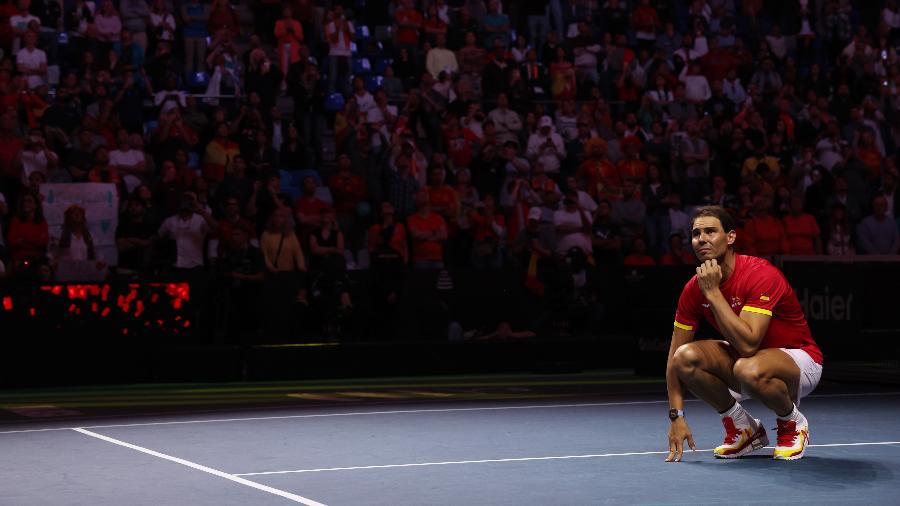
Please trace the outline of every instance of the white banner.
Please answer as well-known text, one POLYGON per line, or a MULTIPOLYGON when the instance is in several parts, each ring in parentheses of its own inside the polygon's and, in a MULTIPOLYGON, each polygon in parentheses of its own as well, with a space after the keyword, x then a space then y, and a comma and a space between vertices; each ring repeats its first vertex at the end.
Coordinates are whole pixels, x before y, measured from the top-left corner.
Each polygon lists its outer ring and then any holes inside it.
POLYGON ((98 260, 102 260, 111 265, 117 265, 117 251, 115 237, 118 220, 119 201, 116 185, 108 183, 47 183, 40 186, 44 214, 48 224, 51 244, 55 244, 59 239, 66 209, 73 205, 78 205, 85 210, 86 218, 94 243, 98 260))

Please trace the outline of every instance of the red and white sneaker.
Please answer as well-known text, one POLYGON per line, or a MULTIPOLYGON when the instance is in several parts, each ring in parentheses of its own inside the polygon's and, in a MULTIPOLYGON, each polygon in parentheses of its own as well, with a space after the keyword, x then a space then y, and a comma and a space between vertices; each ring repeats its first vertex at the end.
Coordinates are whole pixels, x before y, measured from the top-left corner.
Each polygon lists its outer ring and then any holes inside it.
POLYGON ((773 458, 780 460, 796 460, 802 458, 809 443, 809 427, 805 424, 799 426, 795 420, 785 420, 777 419, 777 444, 775 448, 773 458))
POLYGON ((725 438, 723 444, 714 449, 714 454, 716 458, 730 459, 737 458, 750 453, 758 449, 765 447, 769 442, 766 432, 760 420, 754 419, 754 425, 749 427, 737 427, 731 417, 725 417, 722 419, 725 430, 725 438))

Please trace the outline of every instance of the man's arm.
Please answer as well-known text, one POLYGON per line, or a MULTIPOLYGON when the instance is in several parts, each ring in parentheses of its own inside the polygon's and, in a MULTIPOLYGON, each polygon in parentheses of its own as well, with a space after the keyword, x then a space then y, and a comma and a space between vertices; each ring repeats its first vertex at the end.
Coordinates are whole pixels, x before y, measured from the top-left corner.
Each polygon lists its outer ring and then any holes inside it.
POLYGON ((729 303, 722 294, 719 287, 722 277, 721 269, 716 260, 708 260, 697 268, 697 278, 702 292, 710 304, 711 310, 718 324, 720 332, 741 357, 749 357, 754 355, 767 331, 772 315, 770 310, 745 307, 739 316, 734 313, 729 303))
MULTIPOLYGON (((679 347, 693 341, 695 331, 676 322, 672 337, 667 363, 666 374, 666 382, 670 409, 683 410, 684 404, 684 389, 677 375, 677 371, 672 367, 672 359, 679 347)), ((687 440, 690 449, 697 450, 693 439, 691 431, 684 417, 681 416, 672 421, 669 431, 669 452, 665 460, 668 462, 681 461, 684 448, 684 441, 687 440)))

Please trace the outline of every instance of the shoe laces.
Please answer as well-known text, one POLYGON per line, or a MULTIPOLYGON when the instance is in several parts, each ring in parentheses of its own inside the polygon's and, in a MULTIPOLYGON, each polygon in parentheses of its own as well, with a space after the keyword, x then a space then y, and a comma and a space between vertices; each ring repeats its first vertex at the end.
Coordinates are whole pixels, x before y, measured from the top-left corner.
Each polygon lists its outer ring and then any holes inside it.
POLYGON ((736 427, 732 418, 730 417, 723 417, 723 424, 726 432, 725 437, 724 444, 729 445, 735 443, 738 439, 742 433, 742 429, 736 427))
POLYGON ((794 445, 797 437, 799 436, 799 432, 796 427, 796 421, 792 420, 785 420, 777 419, 777 446, 785 447, 789 447, 794 445))

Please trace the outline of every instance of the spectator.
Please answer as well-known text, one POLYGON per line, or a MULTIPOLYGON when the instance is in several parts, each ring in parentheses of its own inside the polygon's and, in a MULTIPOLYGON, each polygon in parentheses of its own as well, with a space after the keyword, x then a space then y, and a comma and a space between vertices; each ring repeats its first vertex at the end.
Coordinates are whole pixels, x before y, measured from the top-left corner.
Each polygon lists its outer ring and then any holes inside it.
POLYGON ((133 196, 126 201, 125 211, 120 217, 115 235, 118 254, 118 267, 120 271, 143 272, 149 265, 153 240, 157 230, 148 218, 145 202, 141 197, 133 196))
POLYGON ((95 36, 100 43, 100 47, 109 48, 111 44, 119 41, 121 36, 122 26, 120 16, 111 0, 103 0, 99 11, 95 16, 94 22, 95 36))
POLYGON ((454 52, 446 48, 446 34, 440 33, 436 35, 436 43, 434 47, 428 51, 426 59, 426 68, 434 78, 438 78, 442 71, 450 75, 457 73, 459 67, 456 56, 454 52))
POLYGON ((122 25, 122 28, 128 32, 136 44, 140 47, 143 53, 148 47, 147 23, 150 17, 150 9, 145 0, 120 0, 119 7, 122 25))
POLYGON ((405 49, 412 57, 417 53, 419 44, 419 34, 422 30, 423 26, 423 16, 414 6, 414 0, 401 0, 401 6, 396 12, 394 16, 394 43, 398 49, 405 49))
POLYGON ((307 270, 305 258, 299 242, 291 227, 289 212, 284 209, 278 209, 269 216, 265 230, 260 237, 260 244, 267 272, 265 278, 263 294, 266 309, 265 324, 266 331, 272 336, 282 338, 287 337, 292 330, 290 309, 294 302, 308 306, 308 300, 304 274, 307 270))
POLYGON ((758 194, 754 199, 753 206, 753 217, 745 224, 743 232, 746 238, 745 244, 749 254, 760 256, 768 256, 791 253, 790 247, 783 223, 771 214, 772 202, 771 198, 758 194))
POLYGON ((282 19, 277 21, 274 28, 274 33, 278 46, 278 64, 283 74, 287 74, 288 66, 300 60, 300 49, 304 39, 304 35, 302 26, 299 21, 293 18, 293 12, 291 8, 286 6, 282 11, 282 19))
POLYGON ((403 264, 407 264, 409 259, 409 253, 407 243, 407 235, 406 230, 402 222, 395 221, 394 216, 394 209, 392 204, 386 201, 381 203, 381 221, 372 225, 368 231, 368 247, 371 258, 377 256, 380 249, 389 249, 401 257, 403 264))
POLYGON ((823 252, 820 228, 815 218, 810 214, 804 212, 804 201, 801 195, 793 195, 790 199, 790 214, 783 218, 784 228, 788 241, 791 254, 798 255, 821 255, 823 252))
POLYGON ((26 76, 29 89, 34 89, 46 83, 47 79, 47 67, 48 63, 46 54, 43 50, 36 48, 37 34, 32 31, 27 31, 23 36, 24 47, 16 53, 16 63, 19 72, 26 76))
MULTIPOLYGON (((240 23, 237 13, 228 0, 213 0, 210 10, 208 25, 208 31, 213 34, 218 33, 223 29, 230 37, 235 38, 240 36, 240 23)), ((275 24, 276 38, 278 28, 275 24)), ((302 29, 298 33, 302 34, 302 29)))
POLYGON ((629 179, 624 181, 622 195, 622 199, 613 202, 613 219, 619 225, 622 236, 628 241, 633 238, 642 235, 645 222, 646 212, 646 207, 640 196, 637 192, 637 187, 634 181, 629 179))
POLYGON ((62 260, 75 261, 81 261, 98 260, 92 236, 87 223, 85 210, 77 205, 72 205, 65 210, 63 223, 53 256, 56 263, 62 260))
POLYGON ((839 203, 835 203, 831 208, 828 220, 827 230, 825 232, 826 254, 833 256, 851 256, 855 254, 855 248, 853 240, 853 230, 850 224, 846 211, 846 207, 839 203))
POLYGON ((624 257, 623 264, 630 267, 643 266, 653 266, 657 265, 655 259, 647 253, 645 241, 640 236, 634 239, 630 253, 624 257))
POLYGON ((670 266, 693 266, 697 264, 697 259, 692 249, 684 246, 684 238, 679 231, 669 235, 668 247, 668 251, 661 256, 659 260, 659 265, 670 266))
POLYGON ((58 163, 58 155, 46 144, 44 133, 40 130, 35 129, 30 132, 27 144, 22 152, 20 157, 22 168, 22 183, 27 184, 31 175, 36 172, 42 173, 46 178, 50 170, 54 169, 58 163))
POLYGON ((510 40, 509 36, 510 24, 509 17, 500 10, 501 5, 499 0, 489 0, 488 5, 488 13, 484 16, 482 28, 485 34, 485 41, 484 43, 486 47, 495 47, 499 43, 504 49, 509 46, 510 40))
POLYGON ((890 255, 897 254, 900 249, 900 235, 895 220, 887 214, 887 199, 882 195, 878 195, 872 199, 872 213, 861 221, 856 229, 857 240, 860 254, 873 255, 890 255))
POLYGON ((590 254, 592 250, 590 235, 592 227, 592 220, 589 214, 578 205, 578 196, 576 192, 569 190, 564 196, 562 209, 554 212, 553 219, 557 240, 556 251, 557 255, 565 255, 571 248, 576 247, 586 254, 590 254))
POLYGON ((407 222, 412 240, 412 258, 414 265, 417 269, 444 269, 444 259, 443 242, 447 240, 448 236, 447 224, 441 215, 431 210, 428 191, 419 191, 415 196, 416 212, 407 218, 407 222))
POLYGON ((476 204, 474 209, 469 212, 469 220, 472 225, 473 238, 472 257, 472 265, 476 268, 500 268, 506 252, 505 244, 507 232, 505 218, 495 207, 494 197, 490 194, 484 197, 484 201, 476 204))
POLYGON ((207 46, 206 38, 210 35, 207 28, 210 14, 210 7, 199 0, 191 0, 181 5, 181 19, 183 23, 183 32, 185 61, 184 65, 185 77, 189 82, 193 77, 195 72, 199 72, 204 68, 207 46))
POLYGON ((325 37, 329 45, 328 74, 328 92, 338 91, 346 94, 351 68, 351 45, 355 39, 354 24, 346 19, 342 6, 336 5, 332 13, 332 18, 325 26, 325 37))
POLYGON ((552 119, 548 116, 542 116, 538 124, 538 131, 529 136, 526 154, 530 158, 541 164, 548 173, 555 174, 559 172, 561 162, 566 156, 565 146, 561 137, 555 130, 552 119))
POLYGON ((166 0, 154 0, 149 17, 149 22, 152 28, 152 40, 158 43, 163 42, 172 43, 175 39, 175 34, 177 27, 175 18, 170 11, 166 0))
POLYGON ((204 243, 209 233, 217 228, 217 223, 210 213, 200 205, 196 198, 184 193, 179 204, 178 214, 168 217, 161 225, 158 234, 161 238, 169 238, 175 241, 176 251, 176 258, 173 266, 178 271, 195 271, 200 269, 205 265, 204 254, 204 243))
POLYGON ((32 31, 30 27, 32 23, 36 23, 39 28, 41 23, 38 17, 29 12, 30 0, 16 0, 16 6, 17 12, 9 17, 9 24, 11 25, 14 37, 12 47, 12 52, 16 54, 24 44, 23 41, 25 35, 32 31))
POLYGON ((34 264, 43 260, 46 256, 49 239, 48 223, 45 219, 38 195, 31 192, 25 192, 19 198, 16 215, 11 218, 8 233, 8 243, 9 257, 11 264, 10 272, 14 274, 27 272, 34 264))

